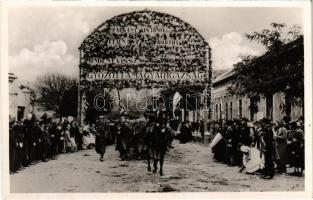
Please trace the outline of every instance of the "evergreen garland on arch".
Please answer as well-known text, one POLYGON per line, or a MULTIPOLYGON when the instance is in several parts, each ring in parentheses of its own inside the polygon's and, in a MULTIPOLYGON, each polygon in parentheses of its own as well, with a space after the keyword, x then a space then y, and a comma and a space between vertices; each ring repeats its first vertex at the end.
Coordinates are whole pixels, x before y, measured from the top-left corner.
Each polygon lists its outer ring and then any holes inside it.
POLYGON ((206 52, 208 45, 202 36, 193 28, 187 23, 176 17, 163 13, 147 10, 142 11, 137 11, 116 16, 97 27, 83 42, 79 48, 83 53, 80 66, 81 72, 81 81, 80 85, 82 90, 91 90, 98 87, 107 88, 122 88, 133 87, 139 89, 145 87, 145 88, 174 87, 203 86, 205 80, 154 80, 150 79, 136 80, 98 80, 90 81, 86 80, 86 75, 91 72, 110 71, 128 73, 126 72, 155 71, 163 71, 192 72, 197 70, 201 72, 205 72, 207 67, 206 52), (122 57, 126 59, 135 58, 140 62, 128 64, 111 63, 98 65, 91 65, 86 62, 91 58, 114 59, 122 57), (166 32, 144 33, 145 28, 163 28, 166 32), (158 41, 178 41, 180 45, 165 45, 157 44, 158 41), (112 41, 127 41, 122 44, 107 45, 112 41), (113 29, 118 29, 127 28, 137 31, 113 31, 113 29))

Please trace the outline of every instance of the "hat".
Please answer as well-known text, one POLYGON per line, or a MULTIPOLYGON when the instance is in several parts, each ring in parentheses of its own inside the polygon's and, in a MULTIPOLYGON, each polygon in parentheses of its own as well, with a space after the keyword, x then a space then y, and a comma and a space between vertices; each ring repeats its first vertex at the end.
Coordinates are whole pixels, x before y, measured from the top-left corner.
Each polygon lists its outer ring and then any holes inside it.
POLYGON ((241 121, 247 122, 250 121, 246 118, 241 118, 241 121))
POLYGON ((240 151, 246 153, 248 153, 250 149, 250 147, 242 145, 240 148, 240 151))
POLYGON ((262 123, 267 124, 271 124, 271 120, 270 120, 267 118, 263 118, 262 121, 262 123))
POLYGON ((32 114, 30 113, 27 114, 27 119, 30 120, 32 118, 32 114))
POLYGON ((292 119, 288 116, 284 116, 283 119, 284 122, 289 123, 291 120, 292 119))
POLYGON ((291 130, 292 129, 296 129, 297 127, 297 123, 295 122, 291 122, 290 125, 291 130))
POLYGON ((15 122, 15 117, 9 116, 9 123, 11 124, 15 122))

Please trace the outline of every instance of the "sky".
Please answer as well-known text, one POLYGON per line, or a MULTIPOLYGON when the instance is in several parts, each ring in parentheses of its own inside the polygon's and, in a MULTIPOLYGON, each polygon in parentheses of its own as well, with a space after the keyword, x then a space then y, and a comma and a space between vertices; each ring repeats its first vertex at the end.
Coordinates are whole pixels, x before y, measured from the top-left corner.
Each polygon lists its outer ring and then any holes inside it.
POLYGON ((221 7, 194 8, 190 7, 179 8, 171 7, 70 7, 11 7, 9 10, 9 70, 17 75, 21 83, 34 82, 39 75, 49 72, 58 72, 73 76, 78 76, 79 53, 78 48, 82 42, 97 26, 116 15, 133 11, 148 9, 167 13, 180 18, 195 28, 209 43, 212 49, 213 70, 228 69, 240 60, 239 56, 244 55, 261 55, 264 51, 264 47, 259 44, 250 41, 245 38, 244 34, 262 30, 269 27, 270 23, 274 22, 279 23, 285 23, 287 26, 298 25, 303 28, 303 13, 302 8, 257 7, 259 8, 221 7))

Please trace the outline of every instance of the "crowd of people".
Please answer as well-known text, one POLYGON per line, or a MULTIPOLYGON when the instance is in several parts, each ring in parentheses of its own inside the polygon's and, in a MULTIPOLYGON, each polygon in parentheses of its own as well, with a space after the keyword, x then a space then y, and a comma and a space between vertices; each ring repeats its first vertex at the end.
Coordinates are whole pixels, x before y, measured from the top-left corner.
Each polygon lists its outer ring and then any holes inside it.
POLYGON ((232 166, 241 166, 240 173, 245 169, 249 173, 260 172, 265 179, 272 179, 275 173, 286 174, 286 173, 297 176, 302 176, 304 169, 304 118, 302 117, 295 121, 291 121, 290 117, 285 117, 280 121, 273 123, 270 120, 265 118, 255 122, 250 122, 246 119, 212 121, 210 124, 211 140, 211 147, 216 160, 232 166), (287 168, 292 170, 288 173, 287 168))
POLYGON ((193 141, 194 142, 202 142, 204 134, 204 122, 201 120, 196 121, 192 122, 186 120, 183 122, 178 118, 174 118, 170 120, 169 119, 169 124, 175 134, 175 138, 179 140, 181 144, 182 144, 193 141))
MULTIPOLYGON (((74 152, 95 147, 96 152, 100 155, 100 161, 104 160, 105 149, 107 145, 115 144, 115 150, 119 151, 122 160, 126 159, 129 146, 133 147, 138 159, 144 157, 145 146, 144 136, 149 119, 144 119, 131 120, 121 116, 121 119, 113 121, 107 120, 100 116, 97 122, 82 126, 74 120, 70 122, 66 120, 57 123, 45 119, 37 120, 34 115, 29 114, 23 122, 10 120, 9 138, 10 156, 10 171, 15 172, 20 169, 41 161, 45 162, 51 159, 56 159, 58 154, 74 152), (123 138, 123 134, 128 136, 123 138)), ((289 117, 284 117, 281 121, 274 124, 269 119, 264 119, 254 122, 250 122, 246 119, 212 121, 208 123, 208 129, 210 144, 215 159, 228 165, 241 167, 241 171, 246 170, 246 173, 261 172, 264 178, 272 179, 275 173, 287 173, 287 169, 294 168, 292 175, 302 176, 304 169, 304 120, 302 116, 296 121, 291 121, 289 117)), ((172 141, 174 137, 179 140, 181 144, 189 142, 199 142, 203 140, 204 136, 204 128, 203 121, 191 122, 187 121, 181 122, 178 118, 168 119, 165 126, 171 134, 171 138, 169 147, 173 148, 172 141)))
POLYGON ((27 118, 23 121, 17 121, 11 118, 9 128, 9 145, 10 167, 10 172, 15 172, 20 169, 39 162, 41 161, 46 162, 49 160, 54 159, 60 154, 65 153, 70 153, 89 148, 92 148, 95 144, 95 136, 96 132, 94 124, 82 127, 75 121, 68 122, 66 119, 62 122, 57 123, 50 120, 40 119, 39 121, 33 114, 28 114, 27 118))
POLYGON ((46 162, 52 159, 56 159, 58 154, 67 153, 71 153, 87 149, 95 148, 96 152, 100 155, 100 161, 103 161, 103 157, 105 153, 106 146, 115 144, 115 150, 119 151, 121 159, 123 160, 127 159, 127 152, 130 147, 133 148, 138 159, 144 158, 145 147, 143 139, 147 121, 146 119, 130 119, 123 116, 119 119, 113 120, 104 119, 101 115, 96 122, 82 126, 74 120, 70 122, 66 119, 61 122, 52 122, 52 120, 42 119, 38 119, 30 113, 24 121, 15 121, 11 117, 9 127, 9 145, 10 167, 10 172, 14 173, 20 169, 37 163, 42 161, 46 162))

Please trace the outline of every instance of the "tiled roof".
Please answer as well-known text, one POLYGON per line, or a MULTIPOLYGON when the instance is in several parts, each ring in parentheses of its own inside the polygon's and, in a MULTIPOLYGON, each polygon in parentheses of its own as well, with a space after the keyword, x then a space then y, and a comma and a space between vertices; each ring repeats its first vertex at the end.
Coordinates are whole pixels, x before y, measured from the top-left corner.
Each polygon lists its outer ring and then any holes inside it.
POLYGON ((231 70, 227 71, 215 79, 213 80, 213 84, 215 84, 226 79, 227 78, 228 78, 234 75, 234 73, 233 69, 229 69, 231 70))

